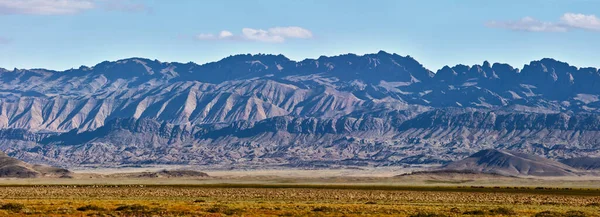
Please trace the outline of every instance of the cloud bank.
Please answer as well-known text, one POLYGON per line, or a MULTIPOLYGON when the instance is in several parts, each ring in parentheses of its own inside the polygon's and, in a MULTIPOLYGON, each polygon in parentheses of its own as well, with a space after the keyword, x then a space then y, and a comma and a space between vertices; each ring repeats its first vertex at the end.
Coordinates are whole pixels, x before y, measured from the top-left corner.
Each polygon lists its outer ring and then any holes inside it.
POLYGON ((107 11, 139 12, 144 11, 149 11, 149 8, 144 4, 130 0, 0 0, 0 15, 15 15, 19 14, 30 15, 62 15, 77 14, 92 9, 101 8, 107 11))
POLYGON ((0 14, 20 14, 43 15, 51 15, 74 14, 90 9, 94 8, 94 3, 89 0, 0 0, 0 14))
POLYGON ((282 43, 289 39, 295 38, 296 39, 308 39, 314 37, 311 31, 304 28, 299 27, 295 26, 290 26, 288 27, 276 27, 270 28, 266 30, 260 29, 247 28, 243 28, 240 35, 236 35, 229 31, 225 30, 221 31, 219 34, 205 33, 200 34, 196 36, 196 39, 201 40, 224 40, 251 41, 271 43, 282 43))
POLYGON ((539 32, 565 32, 576 29, 592 31, 600 31, 600 19, 594 15, 590 15, 571 13, 566 13, 560 17, 559 21, 555 22, 551 22, 541 21, 531 17, 526 17, 516 21, 493 21, 486 23, 486 26, 493 28, 498 28, 516 31, 539 32))
POLYGON ((594 15, 575 14, 571 13, 566 13, 568 14, 564 14, 561 18, 561 22, 573 28, 585 29, 586 30, 600 31, 600 19, 594 15))

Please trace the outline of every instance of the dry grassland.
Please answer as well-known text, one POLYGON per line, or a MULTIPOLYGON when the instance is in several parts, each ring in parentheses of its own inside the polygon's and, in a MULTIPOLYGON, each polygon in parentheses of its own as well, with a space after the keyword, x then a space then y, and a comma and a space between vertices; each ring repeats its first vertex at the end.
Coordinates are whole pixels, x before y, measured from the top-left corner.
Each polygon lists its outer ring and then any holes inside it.
POLYGON ((597 216, 600 211, 600 189, 548 188, 520 188, 467 186, 459 187, 406 187, 323 185, 260 185, 246 184, 228 185, 218 184, 214 185, 44 185, 0 186, 0 216, 365 216, 460 216, 464 215, 475 216, 597 216))

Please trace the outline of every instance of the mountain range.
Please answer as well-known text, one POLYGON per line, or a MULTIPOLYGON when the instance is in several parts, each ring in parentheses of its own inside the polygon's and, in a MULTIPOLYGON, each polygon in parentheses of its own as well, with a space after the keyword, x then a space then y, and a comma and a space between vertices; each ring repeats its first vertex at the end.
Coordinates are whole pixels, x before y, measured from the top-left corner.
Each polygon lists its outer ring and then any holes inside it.
POLYGON ((556 160, 600 156, 600 70, 595 68, 580 68, 549 58, 533 61, 520 69, 503 63, 447 66, 435 72, 428 70, 414 58, 381 51, 375 54, 357 55, 351 54, 294 61, 282 55, 235 55, 207 64, 171 63, 139 58, 103 62, 91 67, 84 66, 64 71, 40 69, 0 69, 0 149, 13 157, 29 162, 71 167, 86 165, 163 164, 187 164, 220 167, 253 167, 276 166, 296 167, 389 166, 424 164, 443 164, 464 158, 483 149, 500 149, 515 150, 556 160))

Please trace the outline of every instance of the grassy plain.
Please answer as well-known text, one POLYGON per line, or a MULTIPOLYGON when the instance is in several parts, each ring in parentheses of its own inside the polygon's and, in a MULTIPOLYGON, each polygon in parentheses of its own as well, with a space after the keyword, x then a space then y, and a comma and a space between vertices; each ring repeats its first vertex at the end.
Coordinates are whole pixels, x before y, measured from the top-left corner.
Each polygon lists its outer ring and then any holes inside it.
POLYGON ((205 184, 203 185, 5 185, 0 188, 0 216, 366 216, 460 216, 464 215, 477 216, 597 216, 600 211, 600 189, 561 188, 507 187, 455 186, 436 187, 432 186, 411 187, 407 186, 331 185, 296 184, 205 184))
POLYGON ((347 172, 313 171, 290 171, 224 172, 208 172, 211 177, 169 178, 131 178, 129 174, 105 175, 79 173, 71 179, 0 179, 0 216, 411 216, 420 217, 467 216, 600 216, 600 181, 597 177, 522 178, 475 174, 430 174, 393 176, 385 170, 380 176, 372 173, 367 177, 358 170, 356 177, 347 172))

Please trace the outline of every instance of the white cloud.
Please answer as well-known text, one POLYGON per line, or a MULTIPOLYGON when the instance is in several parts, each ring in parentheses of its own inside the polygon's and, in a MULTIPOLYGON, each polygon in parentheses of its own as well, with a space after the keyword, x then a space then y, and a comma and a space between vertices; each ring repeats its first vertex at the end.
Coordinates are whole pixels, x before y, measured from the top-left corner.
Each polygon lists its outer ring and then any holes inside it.
POLYGON ((576 14, 572 13, 565 13, 561 18, 561 22, 571 27, 589 30, 600 31, 600 19, 593 15, 576 14))
POLYGON ((293 38, 302 39, 308 39, 313 37, 312 32, 306 29, 300 27, 294 26, 288 27, 278 27, 270 28, 266 30, 260 29, 247 28, 243 28, 240 35, 235 35, 231 32, 226 30, 222 31, 217 35, 208 33, 201 34, 196 36, 197 39, 202 40, 234 40, 251 41, 271 43, 282 43, 289 39, 293 38))
POLYGON ((506 21, 502 22, 496 21, 488 22, 486 25, 493 28, 500 28, 518 31, 541 32, 564 32, 569 30, 561 25, 549 22, 543 22, 530 17, 526 17, 516 21, 506 21))
POLYGON ((216 39, 215 35, 211 34, 206 34, 202 33, 204 34, 200 34, 196 36, 197 39, 202 40, 211 40, 216 39))
POLYGON ((229 31, 223 30, 217 35, 209 33, 205 33, 197 35, 196 38, 196 39, 201 40, 213 40, 230 39, 234 39, 234 34, 229 31))
POLYGON ((229 38, 233 36, 233 33, 229 31, 223 30, 225 31, 221 31, 219 35, 219 38, 229 38))
POLYGON ((142 12, 143 11, 148 12, 152 11, 146 5, 134 0, 0 0, 0 15, 18 14, 39 15, 55 15, 76 14, 91 9, 100 8, 109 11, 138 12, 142 12))
POLYGON ((276 43, 280 43, 285 41, 284 37, 280 35, 276 35, 269 32, 265 30, 260 29, 244 28, 243 27, 242 32, 242 33, 245 38, 249 40, 255 41, 266 42, 276 43))
POLYGON ((312 32, 306 29, 300 27, 294 26, 290 26, 292 27, 279 27, 269 28, 268 32, 273 35, 279 35, 284 37, 295 38, 312 38, 312 32))
POLYGON ((486 26, 493 28, 499 28, 512 30, 517 31, 542 32, 566 32, 570 30, 577 29, 589 30, 596 31, 600 31, 600 20, 594 15, 590 15, 569 13, 565 13, 565 14, 561 16, 560 21, 556 22, 547 22, 538 20, 531 17, 526 17, 516 21, 493 21, 486 23, 486 26))
POLYGON ((45 15, 51 15, 74 14, 87 10, 94 8, 95 6, 94 2, 90 0, 0 0, 0 14, 22 14, 45 15))

